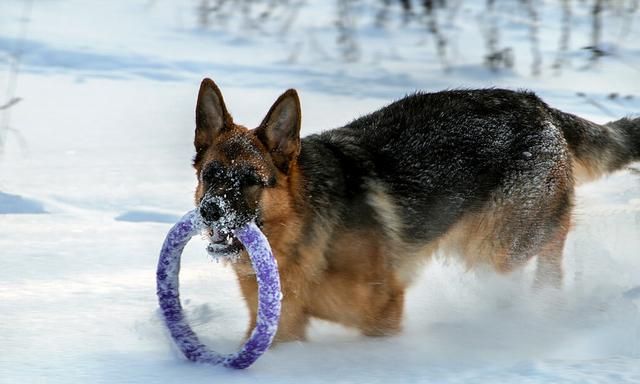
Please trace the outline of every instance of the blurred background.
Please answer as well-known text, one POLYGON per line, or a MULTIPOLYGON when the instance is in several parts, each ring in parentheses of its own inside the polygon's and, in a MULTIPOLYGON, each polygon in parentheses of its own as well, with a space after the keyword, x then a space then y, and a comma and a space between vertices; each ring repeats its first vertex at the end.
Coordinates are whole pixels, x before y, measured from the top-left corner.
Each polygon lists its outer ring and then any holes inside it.
POLYGON ((108 4, 67 1, 5 0, 2 5, 2 38, 0 42, 0 58, 4 64, 5 104, 17 96, 16 79, 21 71, 55 74, 73 74, 78 78, 140 78, 159 81, 176 81, 197 78, 207 74, 224 84, 278 87, 287 84, 320 92, 393 98, 416 89, 437 89, 445 87, 513 85, 524 87, 560 88, 569 83, 579 92, 588 93, 605 88, 598 74, 614 71, 619 72, 608 86, 608 97, 622 101, 635 96, 626 92, 634 89, 618 89, 638 78, 638 27, 634 25, 639 6, 637 0, 492 0, 480 1, 444 0, 342 0, 326 1, 292 0, 206 0, 175 3, 158 0, 108 4))
POLYGON ((318 92, 366 97, 395 98, 414 90, 503 85, 557 92, 571 87, 571 93, 596 108, 598 113, 614 115, 618 110, 599 95, 619 104, 634 98, 640 69, 638 53, 638 27, 634 25, 640 7, 637 0, 488 0, 484 1, 440 0, 345 0, 323 1, 297 0, 212 0, 172 2, 158 0, 88 4, 74 1, 5 0, 1 6, 0 62, 3 66, 3 143, 9 126, 8 109, 22 99, 17 82, 21 72, 74 75, 77 81, 94 78, 121 79, 126 78, 173 82, 192 80, 207 75, 224 85, 280 88, 290 86, 318 92))

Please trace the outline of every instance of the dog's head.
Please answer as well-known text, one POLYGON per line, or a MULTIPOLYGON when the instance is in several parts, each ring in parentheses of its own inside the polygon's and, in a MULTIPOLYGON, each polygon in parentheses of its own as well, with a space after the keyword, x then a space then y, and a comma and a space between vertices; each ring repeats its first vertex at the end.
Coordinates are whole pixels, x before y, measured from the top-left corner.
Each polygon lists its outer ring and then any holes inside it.
POLYGON ((196 126, 194 142, 196 153, 193 164, 196 170, 198 181, 195 198, 200 214, 211 235, 211 251, 217 253, 237 253, 241 248, 239 242, 232 237, 233 230, 242 226, 252 220, 261 221, 261 211, 264 207, 263 196, 266 191, 282 188, 300 151, 300 140, 299 136, 301 120, 300 102, 295 90, 288 90, 277 99, 260 125, 254 130, 235 124, 225 105, 221 92, 212 80, 204 79, 201 84, 196 107, 196 126))

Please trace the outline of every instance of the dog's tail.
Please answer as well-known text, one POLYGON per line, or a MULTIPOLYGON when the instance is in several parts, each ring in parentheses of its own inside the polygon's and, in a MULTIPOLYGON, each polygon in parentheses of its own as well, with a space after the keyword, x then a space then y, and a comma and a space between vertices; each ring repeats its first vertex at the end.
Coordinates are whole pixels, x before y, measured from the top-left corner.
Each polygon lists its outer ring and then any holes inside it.
POLYGON ((640 161, 640 118, 625 118, 600 125, 574 115, 562 112, 554 109, 552 113, 559 125, 567 142, 573 158, 574 177, 578 183, 589 181, 619 169, 634 161, 640 161))

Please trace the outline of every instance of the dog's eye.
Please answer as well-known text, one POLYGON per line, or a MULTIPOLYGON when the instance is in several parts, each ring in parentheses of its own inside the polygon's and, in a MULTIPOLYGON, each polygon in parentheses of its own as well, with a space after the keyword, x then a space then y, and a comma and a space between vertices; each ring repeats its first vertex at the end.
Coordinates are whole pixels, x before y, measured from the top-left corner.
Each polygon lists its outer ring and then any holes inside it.
POLYGON ((242 184, 247 187, 252 186, 264 186, 264 183, 260 177, 254 172, 247 172, 242 179, 242 184))
POLYGON ((256 169, 249 167, 245 168, 239 169, 237 174, 241 185, 244 187, 257 186, 265 186, 265 182, 263 178, 259 174, 256 169))

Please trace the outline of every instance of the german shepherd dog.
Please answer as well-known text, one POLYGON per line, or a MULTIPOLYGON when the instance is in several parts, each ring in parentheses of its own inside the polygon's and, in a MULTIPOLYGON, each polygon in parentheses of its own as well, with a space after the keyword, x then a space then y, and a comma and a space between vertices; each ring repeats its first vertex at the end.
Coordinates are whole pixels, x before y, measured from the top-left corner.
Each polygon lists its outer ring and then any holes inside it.
POLYGON ((303 340, 311 316, 358 328, 363 334, 374 336, 396 334, 401 328, 405 290, 412 283, 420 265, 437 250, 444 248, 461 256, 469 268, 485 262, 503 274, 513 270, 537 255, 536 283, 559 287, 562 282, 562 250, 570 226, 575 184, 621 168, 640 157, 640 118, 619 120, 602 126, 550 107, 532 93, 495 89, 449 91, 413 94, 337 129, 300 138, 301 108, 297 92, 290 88, 277 99, 258 128, 250 129, 234 123, 219 89, 211 79, 203 79, 197 98, 194 163, 198 180, 195 201, 211 235, 211 252, 236 255, 239 261, 233 264, 254 328, 257 308, 257 282, 246 253, 231 232, 252 219, 256 221, 267 237, 278 262, 283 293, 282 313, 276 341, 303 340))

